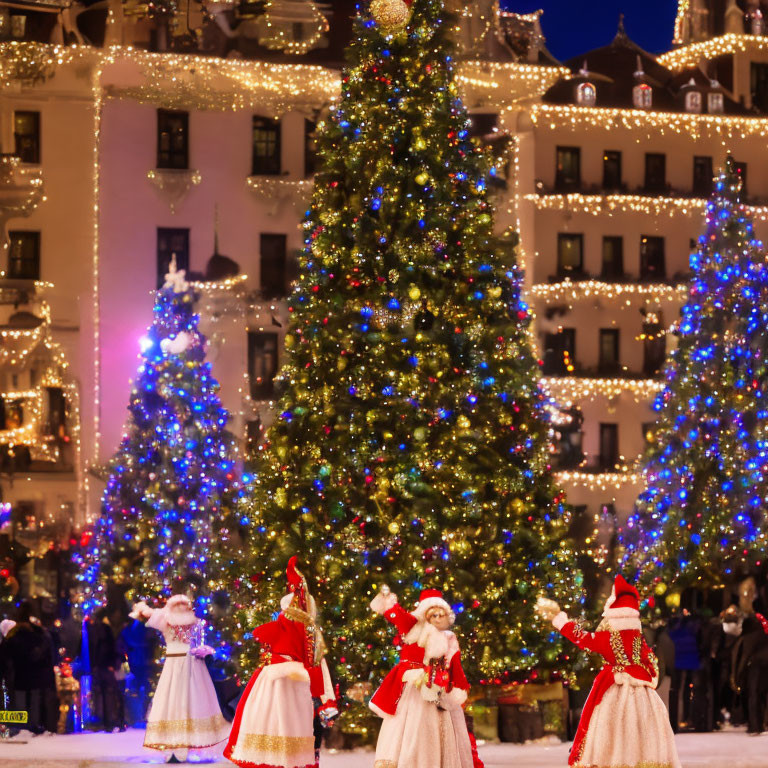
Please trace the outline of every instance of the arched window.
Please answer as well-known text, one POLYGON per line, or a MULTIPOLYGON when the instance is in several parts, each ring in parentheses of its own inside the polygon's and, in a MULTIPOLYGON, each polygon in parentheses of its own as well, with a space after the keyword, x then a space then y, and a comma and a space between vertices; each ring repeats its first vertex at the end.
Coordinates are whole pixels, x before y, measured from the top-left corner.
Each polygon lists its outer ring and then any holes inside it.
POLYGON ((642 83, 633 87, 633 104, 636 108, 645 109, 652 107, 652 88, 648 84, 642 83))
POLYGON ((595 106, 596 102, 596 90, 594 85, 589 82, 585 82, 578 85, 576 89, 576 99, 578 105, 585 106, 595 106))
POLYGON ((685 108, 687 112, 696 113, 700 113, 702 108, 702 100, 701 93, 696 90, 690 90, 685 95, 685 108))
POLYGON ((722 113, 724 108, 724 103, 723 94, 720 92, 710 92, 708 95, 708 113, 722 113))

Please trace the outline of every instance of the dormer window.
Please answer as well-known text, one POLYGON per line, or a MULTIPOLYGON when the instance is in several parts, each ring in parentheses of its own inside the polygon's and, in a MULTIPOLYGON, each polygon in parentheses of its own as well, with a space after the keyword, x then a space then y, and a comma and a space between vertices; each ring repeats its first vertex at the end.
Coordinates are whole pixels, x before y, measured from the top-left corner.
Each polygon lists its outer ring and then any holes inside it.
POLYGON ((633 89, 633 104, 635 108, 642 109, 648 109, 652 107, 652 87, 645 83, 637 84, 633 89))
POLYGON ((709 92, 707 102, 708 112, 712 114, 718 114, 723 112, 724 108, 723 92, 709 92))
POLYGON ((596 102, 596 88, 591 82, 586 82, 578 85, 576 89, 576 100, 578 105, 583 106, 595 106, 596 102))
POLYGON ((690 90, 685 95, 685 110, 690 113, 700 113, 702 109, 702 96, 700 92, 696 90, 690 90))

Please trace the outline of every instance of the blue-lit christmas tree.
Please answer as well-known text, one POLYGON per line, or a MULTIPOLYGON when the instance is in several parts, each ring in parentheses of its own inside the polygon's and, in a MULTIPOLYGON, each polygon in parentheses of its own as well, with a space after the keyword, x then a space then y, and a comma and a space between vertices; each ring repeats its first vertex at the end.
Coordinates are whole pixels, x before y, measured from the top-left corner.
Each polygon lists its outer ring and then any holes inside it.
POLYGON ((706 231, 690 261, 692 274, 689 298, 682 309, 677 328, 678 342, 666 369, 666 385, 654 404, 659 417, 646 462, 647 486, 623 534, 626 566, 638 569, 645 579, 680 588, 694 582, 715 584, 755 565, 765 557, 766 541, 765 503, 768 496, 768 272, 763 245, 755 238, 751 215, 740 201, 741 180, 730 157, 706 208, 706 231))
MULTIPOLYGON (((465 661, 474 681, 525 678, 533 667, 561 670, 567 666, 559 636, 535 618, 531 606, 542 589, 571 607, 582 597, 564 498, 551 477, 547 399, 538 386, 539 366, 527 333, 532 314, 521 296, 522 275, 516 262, 514 236, 497 237, 488 183, 492 159, 471 137, 469 117, 458 95, 452 41, 454 25, 440 0, 415 0, 409 3, 361 3, 337 111, 319 126, 320 167, 305 228, 306 246, 300 261, 300 280, 290 300, 291 316, 277 417, 258 459, 250 515, 258 538, 248 568, 235 586, 241 631, 268 618, 284 591, 284 569, 290 555, 298 554, 314 589, 339 679, 348 683, 374 678, 394 661, 389 634, 367 605, 384 582, 410 607, 425 587, 442 588, 455 608, 465 661)), ((258 650, 246 642, 243 649, 255 661, 258 650)))
POLYGON ((218 396, 219 386, 206 359, 206 340, 199 330, 195 291, 173 261, 164 286, 156 294, 153 323, 141 343, 141 364, 130 396, 128 421, 120 447, 110 463, 110 472, 102 502, 102 513, 85 552, 81 575, 84 610, 106 600, 108 582, 127 588, 129 599, 152 600, 168 596, 179 587, 194 596, 200 613, 209 614, 210 602, 225 583, 225 574, 239 556, 239 523, 234 510, 238 488, 236 443, 226 427, 229 417, 218 396))

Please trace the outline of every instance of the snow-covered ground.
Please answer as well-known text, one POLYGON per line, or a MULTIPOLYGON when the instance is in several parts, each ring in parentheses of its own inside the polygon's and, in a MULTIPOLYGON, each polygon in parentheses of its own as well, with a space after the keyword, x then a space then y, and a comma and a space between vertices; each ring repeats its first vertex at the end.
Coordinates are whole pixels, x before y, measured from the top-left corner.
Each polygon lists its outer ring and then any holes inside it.
MULTIPOLYGON (((142 748, 143 731, 131 730, 117 734, 94 733, 61 736, 47 735, 29 738, 26 744, 0 740, 0 763, 3 768, 90 768, 118 768, 117 764, 132 766, 142 763, 162 763, 165 756, 142 748)), ((676 737, 684 768, 768 768, 768 734, 761 737, 750 737, 740 730, 706 734, 683 734, 676 737)), ((480 753, 488 768, 566 768, 568 745, 550 741, 528 745, 488 744, 481 746, 480 753)), ((373 752, 365 751, 332 754, 326 751, 321 758, 321 768, 373 768, 373 752)), ((219 752, 218 760, 232 768, 232 764, 222 760, 219 752)))

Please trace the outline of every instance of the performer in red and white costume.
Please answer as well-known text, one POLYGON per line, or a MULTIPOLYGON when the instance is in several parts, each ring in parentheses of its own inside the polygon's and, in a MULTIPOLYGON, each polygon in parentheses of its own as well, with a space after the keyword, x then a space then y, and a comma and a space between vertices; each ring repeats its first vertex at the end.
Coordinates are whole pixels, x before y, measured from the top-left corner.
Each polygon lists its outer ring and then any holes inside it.
POLYGON ((371 699, 369 707, 384 719, 378 739, 374 768, 473 768, 473 754, 462 707, 470 687, 462 668, 458 642, 453 632, 449 630, 455 619, 453 612, 438 590, 423 590, 415 609, 409 613, 397 603, 397 597, 384 586, 371 604, 372 610, 384 616, 399 631, 394 643, 401 646, 399 663, 391 670, 371 699))
POLYGON ((290 592, 281 601, 281 612, 276 620, 257 627, 252 637, 261 644, 261 664, 252 677, 238 705, 229 740, 224 752, 225 757, 243 768, 317 768, 313 730, 314 708, 313 697, 320 699, 319 716, 326 725, 338 714, 329 672, 324 657, 325 647, 321 631, 317 625, 315 601, 308 592, 305 577, 296 569, 296 557, 291 557, 287 571, 290 592))
POLYGON ((190 598, 180 593, 169 598, 162 609, 153 609, 143 602, 134 605, 131 617, 146 621, 147 626, 161 632, 165 638, 166 652, 163 667, 147 720, 144 747, 181 753, 188 749, 202 749, 216 744, 226 739, 230 727, 222 715, 214 687, 204 659, 215 651, 203 642, 205 622, 196 617, 190 598))
POLYGON ((585 632, 551 600, 539 598, 536 609, 541 617, 552 622, 556 629, 579 647, 601 655, 606 663, 597 676, 585 705, 569 757, 569 765, 584 768, 681 768, 667 711, 655 688, 658 682, 658 663, 653 652, 645 643, 639 617, 639 593, 619 573, 604 608, 602 621, 595 632, 585 632))

